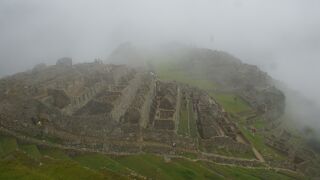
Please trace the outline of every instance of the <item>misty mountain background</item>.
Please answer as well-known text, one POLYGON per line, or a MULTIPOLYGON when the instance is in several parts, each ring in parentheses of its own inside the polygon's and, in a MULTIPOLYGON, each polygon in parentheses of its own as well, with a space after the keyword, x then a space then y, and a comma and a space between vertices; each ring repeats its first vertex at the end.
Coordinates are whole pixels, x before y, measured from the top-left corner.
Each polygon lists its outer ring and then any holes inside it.
MULTIPOLYGON (((276 79, 282 82, 302 96, 310 100, 309 108, 305 106, 296 106, 294 112, 311 115, 312 123, 319 124, 319 117, 316 112, 320 104, 320 58, 320 0, 273 0, 269 1, 255 0, 165 0, 158 1, 148 0, 92 0, 88 1, 80 0, 58 0, 54 1, 44 0, 0 0, 0 77, 29 69, 38 63, 54 64, 58 58, 67 56, 73 58, 75 62, 91 61, 95 58, 107 59, 108 55, 120 44, 128 41, 139 46, 149 46, 174 41, 180 42, 194 46, 227 51, 245 62, 257 65, 276 79), (303 109, 312 110, 312 114, 303 109)), ((306 117, 299 120, 306 121, 306 117)))

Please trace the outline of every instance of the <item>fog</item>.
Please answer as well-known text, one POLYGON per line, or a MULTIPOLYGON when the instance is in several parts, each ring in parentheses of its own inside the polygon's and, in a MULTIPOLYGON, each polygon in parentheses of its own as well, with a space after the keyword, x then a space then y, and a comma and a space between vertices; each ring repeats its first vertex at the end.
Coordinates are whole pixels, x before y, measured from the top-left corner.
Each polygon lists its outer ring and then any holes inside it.
POLYGON ((34 64, 42 62, 53 64, 59 58, 65 56, 72 57, 76 62, 89 61, 98 58, 106 59, 110 52, 121 43, 129 41, 138 45, 148 45, 176 41, 196 46, 227 51, 248 63, 256 64, 275 78, 285 83, 291 88, 298 91, 319 105, 320 101, 320 73, 318 69, 320 65, 320 1, 316 0, 197 0, 97 0, 84 1, 77 0, 0 0, 0 76, 6 75, 31 68, 34 64))

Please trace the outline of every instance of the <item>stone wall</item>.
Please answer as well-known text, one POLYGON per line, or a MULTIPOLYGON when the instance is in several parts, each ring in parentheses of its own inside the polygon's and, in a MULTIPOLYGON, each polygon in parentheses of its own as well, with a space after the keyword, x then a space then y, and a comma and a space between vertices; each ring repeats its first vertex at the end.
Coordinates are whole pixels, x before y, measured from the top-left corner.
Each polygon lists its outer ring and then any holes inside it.
POLYGON ((114 104, 114 108, 111 114, 112 114, 113 119, 117 121, 120 121, 120 117, 124 116, 125 113, 130 106, 132 102, 133 101, 137 91, 141 84, 142 74, 143 73, 137 73, 135 76, 135 78, 129 82, 129 84, 122 92, 123 95, 119 98, 118 98, 114 104))
POLYGON ((251 146, 246 144, 240 143, 233 140, 232 138, 228 137, 213 137, 213 138, 200 141, 200 145, 204 148, 205 152, 212 153, 218 152, 221 148, 222 149, 232 152, 236 152, 243 153, 251 152, 251 146))
POLYGON ((155 79, 153 78, 152 77, 149 88, 149 92, 147 93, 145 97, 145 101, 141 109, 141 115, 140 126, 144 128, 146 128, 149 122, 151 117, 154 114, 150 111, 153 111, 152 106, 154 102, 156 87, 155 79))
POLYGON ((72 96, 71 99, 71 104, 63 109, 63 112, 69 115, 73 114, 75 112, 86 104, 91 100, 99 93, 103 90, 109 87, 108 86, 105 82, 98 82, 100 83, 96 83, 94 86, 87 88, 83 93, 82 91, 82 95, 78 96, 72 96))
POLYGON ((156 129, 169 130, 176 130, 179 117, 180 107, 180 91, 177 85, 178 84, 164 82, 160 81, 156 81, 156 91, 151 111, 152 117, 149 118, 150 127, 152 127, 156 129))

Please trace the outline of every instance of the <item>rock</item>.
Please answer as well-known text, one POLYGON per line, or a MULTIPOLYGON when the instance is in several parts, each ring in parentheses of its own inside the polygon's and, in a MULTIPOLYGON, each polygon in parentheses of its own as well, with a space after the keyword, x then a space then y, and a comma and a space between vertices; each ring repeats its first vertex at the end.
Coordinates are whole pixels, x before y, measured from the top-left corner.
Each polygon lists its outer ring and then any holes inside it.
POLYGON ((49 89, 47 93, 53 97, 53 105, 61 109, 65 107, 69 104, 71 103, 71 101, 69 97, 68 97, 64 91, 64 90, 53 89, 49 89))

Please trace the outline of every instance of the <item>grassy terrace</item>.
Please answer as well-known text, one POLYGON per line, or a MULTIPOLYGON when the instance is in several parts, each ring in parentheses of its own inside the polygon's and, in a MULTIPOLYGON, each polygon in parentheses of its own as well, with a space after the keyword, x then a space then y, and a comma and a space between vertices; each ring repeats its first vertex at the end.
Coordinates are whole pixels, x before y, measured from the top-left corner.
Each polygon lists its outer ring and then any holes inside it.
POLYGON ((189 108, 189 120, 190 132, 190 136, 194 138, 197 138, 198 136, 197 126, 196 121, 195 115, 193 110, 192 103, 190 103, 188 104, 189 108))
POLYGON ((189 122, 188 115, 189 113, 187 109, 187 106, 184 105, 185 102, 182 101, 181 106, 180 114, 180 118, 178 128, 178 132, 177 130, 178 134, 179 134, 183 136, 189 136, 190 134, 189 126, 189 122))
POLYGON ((207 90, 211 90, 215 88, 215 85, 210 81, 204 79, 199 76, 197 76, 191 75, 181 69, 178 68, 176 63, 170 62, 167 63, 156 63, 155 66, 158 77, 162 80, 173 81, 173 80, 179 82, 188 84, 207 90))
POLYGON ((198 138, 196 120, 194 117, 194 114, 193 110, 192 105, 189 101, 185 100, 182 100, 181 104, 180 117, 178 128, 178 134, 182 135, 183 136, 189 136, 194 138, 198 138))
POLYGON ((233 94, 229 93, 218 93, 210 92, 209 94, 217 100, 224 108, 227 112, 232 113, 237 113, 251 110, 250 106, 244 101, 240 98, 233 94))
POLYGON ((241 131, 244 135, 256 148, 263 156, 267 157, 271 157, 276 160, 285 160, 286 158, 285 156, 275 150, 271 148, 266 145, 265 145, 264 141, 264 137, 261 135, 257 133, 254 136, 249 130, 242 126, 240 126, 240 129, 241 131))
POLYGON ((271 170, 244 168, 220 165, 212 163, 199 161, 196 162, 183 159, 171 159, 168 163, 163 157, 147 154, 127 156, 110 156, 93 153, 85 153, 71 156, 61 150, 51 148, 49 149, 39 149, 36 145, 30 144, 18 144, 15 138, 1 136, 0 145, 2 150, 5 149, 6 154, 1 154, 0 165, 0 179, 91 179, 138 179, 142 177, 146 177, 154 179, 302 179, 305 177, 301 177, 296 174, 277 172, 271 170))

